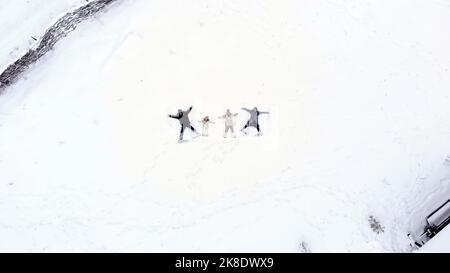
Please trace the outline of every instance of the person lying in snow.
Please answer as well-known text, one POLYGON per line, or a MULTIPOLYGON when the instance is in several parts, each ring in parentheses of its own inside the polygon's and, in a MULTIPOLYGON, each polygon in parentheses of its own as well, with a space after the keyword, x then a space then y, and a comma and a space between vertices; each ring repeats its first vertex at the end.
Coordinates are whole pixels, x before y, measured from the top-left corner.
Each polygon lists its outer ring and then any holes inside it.
POLYGON ((192 105, 187 111, 182 111, 184 110, 179 109, 177 115, 169 115, 169 117, 175 119, 179 120, 181 127, 180 135, 179 138, 179 142, 182 142, 183 140, 184 130, 187 128, 191 129, 198 137, 199 133, 196 130, 191 124, 188 116, 192 109, 193 109, 192 105))
POLYGON ((259 116, 262 114, 269 114, 269 112, 265 112, 259 111, 257 107, 255 107, 251 110, 250 110, 246 108, 240 108, 243 110, 249 112, 250 116, 250 118, 246 124, 241 130, 243 133, 248 134, 244 131, 249 127, 254 127, 257 129, 258 133, 258 135, 261 135, 261 132, 259 122, 259 116))
POLYGON ((225 115, 218 117, 221 119, 225 119, 225 127, 224 138, 228 137, 227 136, 228 131, 232 130, 231 131, 231 132, 233 135, 233 137, 237 137, 236 136, 234 132, 234 122, 233 118, 237 116, 238 115, 237 113, 233 114, 228 108, 225 114, 225 115))
POLYGON ((203 127, 202 136, 208 136, 209 134, 209 124, 214 124, 214 121, 213 123, 207 115, 206 117, 205 117, 198 123, 202 123, 203 127))

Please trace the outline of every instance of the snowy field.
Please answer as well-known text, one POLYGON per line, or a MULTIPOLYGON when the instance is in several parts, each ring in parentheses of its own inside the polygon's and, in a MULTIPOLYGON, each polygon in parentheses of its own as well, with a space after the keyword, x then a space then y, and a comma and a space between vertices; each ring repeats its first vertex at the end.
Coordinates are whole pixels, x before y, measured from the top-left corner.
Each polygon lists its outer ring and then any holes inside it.
POLYGON ((33 39, 38 39, 44 32, 46 28, 56 21, 62 14, 86 3, 86 0, 0 0, 0 32, 1 36, 0 43, 0 68, 3 72, 4 65, 5 66, 22 55, 32 46, 37 42, 33 39))
MULTIPOLYGON (((267 0, 119 0, 103 13, 83 23, 27 72, 0 97, 0 251, 139 251, 338 252, 411 252, 407 234, 422 232, 425 217, 450 196, 450 0, 287 0, 283 1, 267 0), (263 136, 237 134, 237 138, 222 138, 224 124, 218 118, 228 108, 238 113, 237 126, 242 127, 249 115, 239 108, 256 106, 272 113, 261 117, 263 136), (179 123, 166 115, 194 106, 191 116, 194 125, 200 129, 199 120, 206 114, 213 118, 210 135, 178 145, 179 123), (383 232, 372 231, 368 220, 371 215, 381 224, 383 232)), ((86 1, 64 0, 0 0, 0 70, 13 61, 31 46, 56 19, 86 1)))

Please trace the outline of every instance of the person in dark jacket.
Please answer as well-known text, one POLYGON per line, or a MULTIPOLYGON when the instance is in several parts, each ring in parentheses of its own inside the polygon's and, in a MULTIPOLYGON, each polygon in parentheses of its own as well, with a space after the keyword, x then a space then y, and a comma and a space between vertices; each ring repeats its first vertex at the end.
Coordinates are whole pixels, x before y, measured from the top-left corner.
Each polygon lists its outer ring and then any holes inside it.
POLYGON ((246 108, 242 108, 242 110, 246 111, 250 114, 250 118, 247 122, 245 126, 241 130, 243 133, 248 134, 244 131, 249 127, 255 127, 257 130, 259 135, 261 135, 261 132, 259 122, 259 116, 262 114, 269 114, 269 112, 267 112, 259 111, 257 107, 255 107, 251 110, 250 110, 246 108))
POLYGON ((177 115, 169 115, 169 117, 175 119, 179 120, 181 127, 181 129, 179 139, 180 142, 183 141, 183 137, 185 129, 187 128, 191 129, 198 137, 199 134, 196 129, 192 126, 188 116, 191 111, 192 111, 193 107, 191 106, 188 110, 184 111, 180 109, 178 111, 177 115))

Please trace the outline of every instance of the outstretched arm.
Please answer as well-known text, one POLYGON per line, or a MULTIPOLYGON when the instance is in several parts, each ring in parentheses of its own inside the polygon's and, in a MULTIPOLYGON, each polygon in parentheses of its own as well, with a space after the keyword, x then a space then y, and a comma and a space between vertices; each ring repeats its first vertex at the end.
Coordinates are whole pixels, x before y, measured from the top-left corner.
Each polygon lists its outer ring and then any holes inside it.
POLYGON ((186 112, 188 114, 192 111, 193 107, 192 105, 186 112))
POLYGON ((169 115, 168 114, 169 117, 175 119, 179 119, 179 116, 169 115))
POLYGON ((238 113, 236 113, 233 115, 234 117, 238 116, 238 113))
POLYGON ((240 108, 243 110, 249 112, 250 112, 252 111, 246 108, 240 108))
POLYGON ((258 113, 260 114, 271 114, 268 112, 262 111, 260 112, 258 113))

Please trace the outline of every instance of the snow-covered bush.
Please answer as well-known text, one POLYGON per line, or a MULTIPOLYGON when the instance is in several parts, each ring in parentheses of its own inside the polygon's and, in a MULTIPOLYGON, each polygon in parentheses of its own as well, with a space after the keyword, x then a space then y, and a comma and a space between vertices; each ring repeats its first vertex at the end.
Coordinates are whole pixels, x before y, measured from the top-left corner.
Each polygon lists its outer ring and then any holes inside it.
POLYGON ((368 220, 370 225, 371 230, 377 234, 379 234, 384 233, 385 229, 385 227, 381 225, 381 224, 375 217, 371 215, 368 220))
POLYGON ((7 86, 13 83, 21 73, 52 49, 57 42, 71 32, 76 29, 77 25, 86 19, 102 10, 110 4, 117 0, 95 0, 73 11, 66 14, 46 31, 38 45, 35 49, 31 49, 24 55, 14 63, 7 67, 5 71, 1 72, 0 77, 0 93, 7 86))

